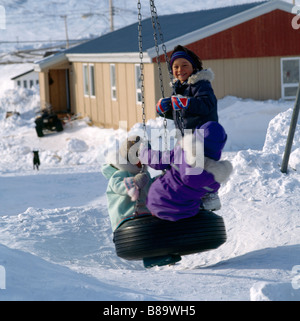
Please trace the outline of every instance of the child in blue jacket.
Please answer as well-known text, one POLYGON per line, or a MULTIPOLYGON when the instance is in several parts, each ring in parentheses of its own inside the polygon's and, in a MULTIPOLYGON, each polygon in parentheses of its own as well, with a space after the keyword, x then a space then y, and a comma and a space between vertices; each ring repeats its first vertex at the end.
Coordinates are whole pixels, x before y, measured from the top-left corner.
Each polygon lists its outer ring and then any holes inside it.
POLYGON ((174 120, 176 128, 180 130, 182 136, 184 133, 184 129, 194 129, 209 121, 218 121, 217 106, 217 100, 211 85, 214 75, 211 69, 203 69, 201 61, 198 56, 188 49, 180 45, 175 47, 171 56, 170 65, 174 77, 173 84, 175 93, 170 97, 160 99, 156 106, 156 110, 158 114, 174 120))
MULTIPOLYGON (((175 126, 178 129, 177 136, 178 140, 183 136, 186 129, 190 129, 193 131, 209 121, 218 121, 217 102, 211 83, 214 79, 214 75, 211 69, 203 69, 202 62, 197 55, 190 50, 179 45, 175 47, 170 60, 170 65, 174 77, 173 84, 174 94, 170 97, 160 99, 156 106, 156 110, 158 114, 174 120, 175 126)), ((206 193, 203 199, 203 207, 208 210, 217 210, 221 208, 220 200, 217 193, 206 193)))

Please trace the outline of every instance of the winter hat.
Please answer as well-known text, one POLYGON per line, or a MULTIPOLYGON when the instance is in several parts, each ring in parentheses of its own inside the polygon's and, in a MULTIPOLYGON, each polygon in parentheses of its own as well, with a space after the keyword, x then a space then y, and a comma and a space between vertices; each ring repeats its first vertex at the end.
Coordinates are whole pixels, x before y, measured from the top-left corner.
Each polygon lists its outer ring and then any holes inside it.
POLYGON ((129 136, 121 145, 119 151, 120 155, 130 163, 134 165, 138 164, 139 162, 138 156, 137 155, 139 147, 141 143, 141 140, 139 136, 129 136))
POLYGON ((183 58, 187 60, 192 64, 193 68, 195 68, 197 67, 195 62, 193 58, 187 53, 183 51, 178 51, 173 53, 170 61, 170 67, 172 68, 174 61, 179 58, 183 58))
POLYGON ((213 121, 209 121, 201 126, 200 131, 198 126, 195 131, 196 139, 203 141, 204 139, 204 154, 205 156, 218 161, 221 157, 222 150, 224 147, 227 140, 227 135, 223 127, 217 122, 213 121))

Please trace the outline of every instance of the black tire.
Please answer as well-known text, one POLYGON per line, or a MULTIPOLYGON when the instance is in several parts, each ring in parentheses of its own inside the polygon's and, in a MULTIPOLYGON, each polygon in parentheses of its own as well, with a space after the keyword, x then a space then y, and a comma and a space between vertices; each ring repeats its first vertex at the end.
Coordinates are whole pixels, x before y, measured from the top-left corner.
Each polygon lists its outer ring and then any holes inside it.
POLYGON ((167 255, 186 255, 215 249, 221 245, 226 241, 226 232, 223 218, 212 212, 206 211, 202 211, 197 215, 188 219, 184 219, 174 222, 163 220, 150 216, 138 218, 126 221, 114 232, 114 239, 117 256, 129 260, 140 260, 144 258, 167 255))
POLYGON ((63 127, 62 123, 60 119, 57 119, 55 123, 56 131, 59 132, 63 131, 63 127))
POLYGON ((36 118, 35 120, 36 128, 35 126, 36 132, 38 137, 42 137, 44 136, 43 131, 43 119, 40 117, 36 118))
POLYGON ((36 132, 38 137, 43 137, 44 136, 42 127, 41 127, 37 125, 36 128, 35 126, 36 132))

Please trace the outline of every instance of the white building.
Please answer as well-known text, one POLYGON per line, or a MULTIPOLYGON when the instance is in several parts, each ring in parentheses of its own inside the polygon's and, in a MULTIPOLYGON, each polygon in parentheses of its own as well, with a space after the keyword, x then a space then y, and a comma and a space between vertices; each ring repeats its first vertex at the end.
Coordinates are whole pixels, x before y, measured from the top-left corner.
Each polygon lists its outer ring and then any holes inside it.
POLYGON ((30 88, 39 84, 39 74, 32 69, 24 73, 18 75, 10 79, 14 81, 15 85, 23 88, 30 88))

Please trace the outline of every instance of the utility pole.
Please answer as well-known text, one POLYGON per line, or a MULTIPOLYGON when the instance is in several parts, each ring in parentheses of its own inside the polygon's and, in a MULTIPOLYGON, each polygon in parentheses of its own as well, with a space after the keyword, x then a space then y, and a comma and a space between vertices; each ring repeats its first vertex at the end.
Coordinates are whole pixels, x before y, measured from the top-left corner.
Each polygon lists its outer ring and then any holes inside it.
POLYGON ((113 0, 109 0, 109 6, 110 22, 110 31, 114 31, 114 18, 113 20, 114 13, 113 0))
POLYGON ((297 95, 294 107, 290 126, 286 145, 283 159, 281 168, 281 172, 283 173, 287 173, 288 164, 291 151, 295 132, 296 130, 298 119, 300 107, 300 84, 299 82, 298 92, 297 90, 297 95))
POLYGON ((68 31, 67 22, 67 15, 61 15, 61 18, 64 18, 65 27, 66 41, 66 49, 70 48, 69 47, 68 31))

